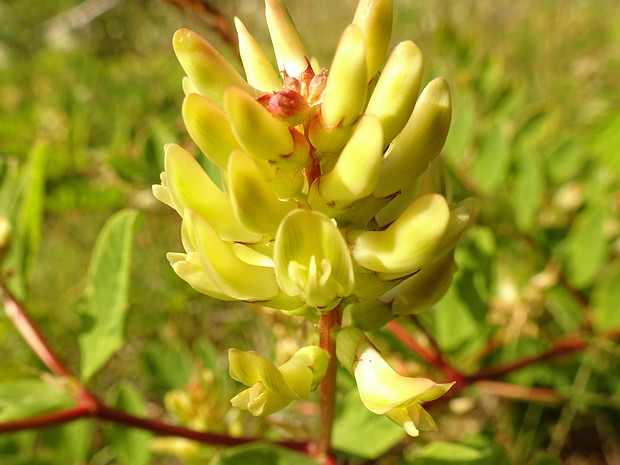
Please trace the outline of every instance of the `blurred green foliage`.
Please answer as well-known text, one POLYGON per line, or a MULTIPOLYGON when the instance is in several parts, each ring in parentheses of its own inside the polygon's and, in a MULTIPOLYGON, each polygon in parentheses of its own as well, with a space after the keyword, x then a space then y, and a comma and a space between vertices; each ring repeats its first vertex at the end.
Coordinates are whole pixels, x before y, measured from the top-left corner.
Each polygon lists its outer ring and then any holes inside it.
MULTIPOLYGON (((385 463, 556 464, 601 464, 620 459, 614 439, 620 436, 620 348, 596 333, 620 328, 620 87, 620 4, 615 1, 556 0, 508 2, 459 0, 395 0, 395 26, 392 43, 412 38, 425 54, 427 79, 443 74, 451 85, 454 104, 453 124, 444 152, 459 198, 475 195, 478 221, 457 252, 458 272, 451 290, 435 309, 419 316, 418 324, 431 334, 452 365, 467 374, 491 365, 540 354, 564 337, 580 335, 590 341, 584 354, 543 362, 509 374, 504 381, 522 386, 554 389, 564 401, 549 403, 491 395, 475 385, 463 392, 465 409, 452 404, 437 416, 441 432, 408 442, 385 457, 385 463)), ((124 345, 89 383, 108 402, 138 413, 165 414, 161 398, 171 389, 188 389, 200 368, 212 369, 221 393, 233 388, 226 379, 225 347, 260 348, 273 359, 291 340, 304 340, 306 330, 273 314, 257 320, 258 311, 198 295, 175 277, 165 258, 165 251, 180 250, 177 215, 152 200, 150 186, 159 181, 165 142, 175 142, 193 149, 180 117, 182 72, 169 45, 173 31, 183 26, 197 30, 233 61, 234 53, 210 27, 209 19, 159 0, 19 1, 0 2, 0 213, 13 221, 13 244, 3 264, 14 272, 9 281, 60 354, 76 372, 80 364, 78 338, 88 327, 83 297, 95 240, 108 218, 125 207, 139 211, 134 228, 124 345)), ((59 427, 0 436, 0 462, 10 464, 180 463, 178 459, 147 452, 149 436, 81 421, 59 427)), ((69 401, 41 375, 44 369, 2 313, 0 320, 0 416, 40 413, 65 405, 69 401), (48 387, 46 402, 36 403, 16 395, 25 391, 34 395, 48 387)), ((290 0, 287 4, 311 50, 323 64, 329 63, 338 33, 352 17, 356 1, 290 0)), ((213 1, 229 19, 239 15, 259 40, 267 39, 260 0, 213 1)), ((397 441, 391 431, 357 427, 360 442, 369 445, 356 452, 340 446, 354 464, 382 453, 397 441)), ((335 428, 348 433, 361 421, 357 399, 345 399, 335 428)), ((230 463, 256 451, 230 449, 214 463, 230 463)), ((275 448, 260 450, 266 461, 298 459, 275 448)), ((293 417, 286 433, 296 438, 309 428, 293 417)), ((378 342, 400 347, 404 358, 412 357, 385 331, 378 342)), ((257 433, 268 427, 243 420, 240 425, 257 433)), ((415 335, 418 326, 403 320, 415 335)))

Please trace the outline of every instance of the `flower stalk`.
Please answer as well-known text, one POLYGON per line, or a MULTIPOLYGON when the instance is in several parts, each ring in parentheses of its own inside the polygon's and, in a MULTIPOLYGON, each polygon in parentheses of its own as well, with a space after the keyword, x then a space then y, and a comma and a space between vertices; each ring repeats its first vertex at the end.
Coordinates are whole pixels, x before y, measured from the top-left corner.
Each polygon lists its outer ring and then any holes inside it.
POLYGON ((336 388, 336 378, 338 362, 336 355, 336 333, 340 328, 342 320, 342 307, 339 305, 327 312, 323 312, 320 318, 318 327, 320 340, 319 344, 321 348, 327 352, 329 359, 326 374, 321 383, 320 390, 320 401, 321 429, 319 441, 319 458, 325 461, 331 451, 331 437, 335 410, 336 388))

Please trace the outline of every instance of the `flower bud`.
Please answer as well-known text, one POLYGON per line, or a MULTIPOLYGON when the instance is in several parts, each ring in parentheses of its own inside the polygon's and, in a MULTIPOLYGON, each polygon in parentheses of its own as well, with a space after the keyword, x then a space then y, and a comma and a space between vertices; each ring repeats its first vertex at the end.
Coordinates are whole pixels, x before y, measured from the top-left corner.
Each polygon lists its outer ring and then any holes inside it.
POLYGON ((249 301, 264 301, 278 296, 279 290, 272 267, 266 266, 261 266, 248 263, 238 257, 230 245, 221 239, 210 223, 196 212, 187 211, 183 221, 188 223, 195 238, 196 248, 199 253, 203 267, 207 275, 223 293, 238 300, 249 301))
POLYGON ((277 92, 270 96, 265 107, 275 118, 279 120, 287 126, 294 126, 301 123, 307 119, 312 111, 305 98, 297 92, 289 89, 285 89, 277 92))
POLYGON ((382 164, 375 195, 384 196, 397 192, 415 180, 427 169, 429 162, 437 156, 441 150, 445 141, 451 121, 451 102, 449 88, 444 78, 437 78, 429 83, 422 92, 407 123, 390 148, 382 164))
POLYGON ((8 218, 0 215, 0 257, 4 251, 7 250, 10 244, 12 233, 12 229, 11 224, 8 218))
POLYGON ((356 127, 349 141, 342 151, 333 169, 319 178, 317 185, 312 187, 317 188, 322 198, 328 202, 337 202, 347 205, 352 202, 367 196, 374 190, 376 184, 383 153, 383 139, 381 125, 377 117, 373 115, 368 115, 363 117, 356 127))
POLYGON ((267 23, 276 56, 279 71, 286 71, 287 74, 294 77, 298 77, 307 67, 306 54, 303 43, 287 9, 280 0, 266 0, 266 15, 267 23))
POLYGON ((384 134, 384 146, 388 145, 402 130, 410 117, 417 99, 420 87, 423 69, 423 58, 422 53, 412 41, 405 41, 398 44, 392 52, 379 78, 368 104, 365 113, 376 115, 380 120, 384 134))
POLYGON ((322 106, 322 117, 326 127, 349 126, 354 123, 363 110, 366 103, 367 82, 366 75, 366 53, 363 35, 358 26, 352 24, 347 27, 343 33, 337 48, 327 81, 322 106))
POLYGON ((218 107, 223 108, 224 89, 233 85, 258 98, 256 90, 248 84, 229 62, 210 44, 196 33, 186 29, 181 29, 174 34, 173 41, 174 50, 180 63, 193 84, 205 96, 215 103, 218 107))
POLYGON ((294 148, 294 141, 287 127, 269 114, 262 105, 240 89, 232 87, 225 90, 225 108, 230 120, 233 132, 241 145, 248 153, 258 158, 274 161, 291 153, 294 148))
POLYGON ((358 4, 353 21, 353 23, 360 27, 363 34, 367 50, 367 83, 373 78, 379 69, 383 61, 390 39, 392 29, 393 15, 393 4, 392 0, 361 0, 358 4))
POLYGON ((186 97, 183 103, 182 112, 184 121, 189 134, 204 154, 221 169, 226 169, 230 153, 234 150, 240 148, 232 130, 228 117, 225 112, 208 99, 200 94, 190 93, 186 97))
POLYGON ((249 33, 239 18, 235 17, 234 20, 239 42, 239 50, 244 69, 246 73, 247 82, 254 87, 264 92, 273 92, 278 90, 283 86, 280 78, 273 68, 269 60, 256 40, 249 33))

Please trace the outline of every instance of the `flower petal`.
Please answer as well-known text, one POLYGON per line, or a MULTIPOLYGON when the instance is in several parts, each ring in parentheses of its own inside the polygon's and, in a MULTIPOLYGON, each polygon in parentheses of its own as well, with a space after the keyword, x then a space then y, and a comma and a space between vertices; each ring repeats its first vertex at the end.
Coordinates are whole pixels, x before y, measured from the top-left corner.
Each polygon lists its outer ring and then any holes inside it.
POLYGON ((188 221, 193 232, 198 251, 205 271, 222 292, 238 300, 253 301, 262 301, 271 299, 280 292, 274 274, 273 268, 253 265, 247 263, 238 258, 228 244, 222 240, 209 222, 200 215, 188 210, 183 221, 188 221))
POLYGON ((437 258, 436 250, 447 228, 450 216, 449 208, 444 198, 437 194, 428 194, 415 200, 400 217, 383 231, 375 231, 351 232, 347 237, 353 241, 352 254, 355 259, 362 267, 379 272, 390 273, 413 272, 437 258))

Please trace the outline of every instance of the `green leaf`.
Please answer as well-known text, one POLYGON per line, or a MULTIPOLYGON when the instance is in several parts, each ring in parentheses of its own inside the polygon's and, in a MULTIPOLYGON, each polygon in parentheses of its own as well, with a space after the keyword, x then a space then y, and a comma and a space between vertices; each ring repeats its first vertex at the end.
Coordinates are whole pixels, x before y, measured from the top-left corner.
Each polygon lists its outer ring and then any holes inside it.
POLYGON ((618 310, 618 302, 620 302, 620 262, 617 262, 614 267, 607 272, 602 280, 595 289, 593 295, 594 325, 597 330, 607 330, 620 327, 620 313, 618 310))
POLYGON ((571 281, 578 287, 585 287, 591 284, 605 262, 608 253, 607 246, 607 241, 604 234, 605 205, 596 205, 583 210, 576 219, 574 225, 570 230, 566 239, 567 250, 566 263, 571 281))
POLYGON ((74 401, 71 395, 61 387, 44 381, 40 379, 23 379, 0 383, 0 422, 3 422, 30 417, 47 413, 74 405, 74 401))
POLYGON ((357 389, 353 389, 349 392, 335 418, 332 437, 332 446, 336 449, 360 457, 368 459, 375 459, 388 450, 406 436, 405 431, 386 417, 382 415, 377 415, 371 412, 362 404, 357 389))
POLYGON ((48 150, 44 144, 36 143, 29 154, 28 164, 19 175, 8 166, 7 175, 3 181, 1 197, 3 201, 0 210, 0 214, 8 216, 13 228, 12 240, 8 256, 7 263, 12 269, 11 286, 18 297, 24 298, 26 291, 28 274, 37 252, 39 242, 45 192, 45 167, 48 150))
POLYGON ((437 341, 442 349, 449 351, 453 351, 460 348, 463 344, 471 339, 478 339, 485 336, 481 328, 485 321, 488 307, 488 302, 493 284, 493 258, 496 253, 496 246, 493 233, 490 229, 482 227, 475 227, 468 232, 467 240, 455 250, 455 260, 458 266, 458 270, 455 275, 452 286, 436 306, 437 310, 434 314, 437 341))
POLYGON ((149 343, 143 352, 145 359, 145 363, 152 377, 153 389, 163 393, 176 388, 185 388, 189 381, 192 373, 192 364, 191 355, 186 345, 178 343, 173 345, 172 343, 165 345, 159 342, 154 341, 149 343))
MULTIPOLYGON (((115 452, 119 464, 124 465, 145 465, 151 462, 151 454, 149 444, 152 434, 146 431, 137 429, 129 429, 125 427, 114 425, 109 425, 105 428, 106 434, 115 452)), ((122 385, 118 392, 115 404, 117 408, 134 415, 144 415, 145 409, 144 400, 139 392, 129 385, 122 385)))
POLYGON ((502 446, 483 435, 479 434, 469 438, 463 443, 450 443, 442 441, 436 441, 425 446, 414 462, 417 465, 510 465, 502 446))
POLYGON ((91 419, 81 419, 53 428, 48 428, 43 431, 45 439, 45 443, 50 446, 56 456, 59 463, 87 463, 87 458, 94 431, 94 426, 91 419))
POLYGON ((97 240, 89 268, 85 293, 85 314, 92 319, 93 325, 79 336, 79 343, 81 350, 81 377, 86 380, 99 370, 113 354, 124 342, 124 325, 128 299, 128 289, 132 238, 136 212, 129 210, 125 210, 118 213, 106 222, 97 240))
POLYGON ((516 154, 517 165, 513 190, 511 197, 515 216, 515 221, 517 226, 520 230, 529 231, 538 226, 538 216, 544 190, 544 179, 541 161, 535 157, 534 151, 530 148, 523 148, 516 154))
POLYGON ((256 443, 230 448, 210 462, 210 465, 316 465, 316 462, 308 456, 294 451, 270 444, 256 443))

